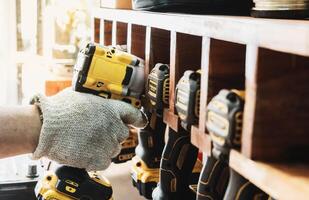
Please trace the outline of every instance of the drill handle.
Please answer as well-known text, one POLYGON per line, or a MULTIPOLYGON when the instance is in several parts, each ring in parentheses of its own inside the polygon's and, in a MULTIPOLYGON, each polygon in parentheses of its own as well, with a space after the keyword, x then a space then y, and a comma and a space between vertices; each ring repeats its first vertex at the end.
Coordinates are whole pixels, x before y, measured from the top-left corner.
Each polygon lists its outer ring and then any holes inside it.
POLYGON ((224 200, 235 200, 233 199, 242 200, 268 200, 269 196, 261 190, 254 185, 248 180, 243 177, 230 167, 230 177, 227 189, 224 198, 224 200))
POLYGON ((207 200, 222 199, 225 190, 227 185, 228 179, 228 165, 224 162, 220 160, 218 160, 213 157, 207 157, 207 159, 203 167, 202 171, 200 175, 197 191, 197 200, 207 200))
POLYGON ((173 199, 191 199, 195 198, 195 196, 189 187, 190 181, 190 177, 196 161, 198 152, 198 149, 191 144, 190 139, 190 134, 182 128, 177 132, 176 132, 168 126, 168 133, 169 137, 167 142, 163 151, 161 162, 160 171, 160 182, 158 186, 154 191, 152 195, 154 200, 173 199))

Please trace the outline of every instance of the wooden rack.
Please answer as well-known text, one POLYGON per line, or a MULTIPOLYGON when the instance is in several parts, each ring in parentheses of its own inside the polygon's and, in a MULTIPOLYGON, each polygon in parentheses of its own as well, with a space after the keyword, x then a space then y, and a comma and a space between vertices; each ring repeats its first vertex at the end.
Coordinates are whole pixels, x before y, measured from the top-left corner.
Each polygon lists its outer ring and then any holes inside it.
POLYGON ((246 98, 241 152, 232 151, 230 159, 230 166, 270 195, 277 199, 306 199, 309 195, 309 131, 309 21, 258 19, 248 17, 169 14, 107 9, 100 8, 95 10, 93 17, 93 41, 106 45, 127 44, 128 52, 145 59, 145 74, 147 75, 153 66, 158 62, 170 64, 170 105, 164 112, 164 121, 172 128, 177 131, 180 123, 174 107, 174 93, 175 85, 182 75, 184 71, 201 69, 202 77, 199 124, 193 127, 191 133, 191 142, 206 154, 210 154, 211 143, 205 127, 206 107, 209 100, 223 88, 246 90, 246 98))

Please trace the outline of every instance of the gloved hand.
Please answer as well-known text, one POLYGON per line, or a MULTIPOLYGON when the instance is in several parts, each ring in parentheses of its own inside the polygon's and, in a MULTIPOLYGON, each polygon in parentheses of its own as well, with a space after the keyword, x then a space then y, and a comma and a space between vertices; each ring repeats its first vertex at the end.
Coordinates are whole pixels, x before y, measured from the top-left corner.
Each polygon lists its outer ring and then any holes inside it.
POLYGON ((59 163, 74 167, 85 168, 89 171, 96 170, 105 170, 110 164, 112 158, 119 154, 121 147, 120 143, 128 137, 129 133, 127 125, 131 125, 138 128, 144 127, 147 123, 147 119, 143 113, 127 103, 115 100, 105 99, 91 94, 81 93, 73 91, 69 88, 52 97, 38 96, 39 102, 43 116, 43 122, 38 145, 33 155, 33 159, 38 159, 44 156, 59 163))

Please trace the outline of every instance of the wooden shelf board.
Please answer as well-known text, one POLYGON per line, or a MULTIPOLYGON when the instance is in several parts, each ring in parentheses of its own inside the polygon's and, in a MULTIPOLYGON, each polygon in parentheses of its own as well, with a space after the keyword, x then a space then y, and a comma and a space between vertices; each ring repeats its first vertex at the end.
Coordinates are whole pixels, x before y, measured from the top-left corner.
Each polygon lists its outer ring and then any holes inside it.
POLYGON ((226 16, 182 14, 160 13, 140 11, 107 9, 103 8, 99 8, 94 11, 94 18, 103 18, 107 20, 114 20, 127 23, 131 23, 174 31, 189 34, 201 36, 207 36, 211 38, 244 44, 252 44, 269 49, 291 53, 305 56, 309 56, 309 42, 308 38, 309 32, 309 20, 289 20, 267 19, 261 19, 243 16, 226 16))
POLYGON ((230 156, 230 166, 235 170, 271 196, 276 199, 285 200, 295 199, 299 200, 303 200, 308 199, 309 195, 309 164, 305 165, 295 164, 267 163, 255 161, 250 160, 243 155, 236 151, 232 150, 230 156))
POLYGON ((199 128, 196 126, 192 126, 191 129, 191 143, 197 147, 197 148, 208 156, 212 155, 211 154, 211 140, 208 134, 200 132, 199 128))
POLYGON ((175 114, 168 109, 164 109, 163 118, 164 123, 165 123, 175 131, 177 132, 179 128, 180 124, 180 120, 178 116, 178 115, 175 114))

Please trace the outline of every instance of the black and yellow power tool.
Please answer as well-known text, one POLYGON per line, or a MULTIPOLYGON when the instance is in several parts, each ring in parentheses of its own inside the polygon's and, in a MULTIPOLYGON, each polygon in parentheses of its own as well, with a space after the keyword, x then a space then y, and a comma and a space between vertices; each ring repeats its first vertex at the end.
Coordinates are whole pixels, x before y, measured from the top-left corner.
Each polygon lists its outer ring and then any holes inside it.
POLYGON ((160 182, 153 192, 152 196, 154 200, 162 200, 195 199, 195 193, 190 189, 189 185, 193 183, 197 183, 201 167, 201 163, 197 161, 198 149, 190 143, 190 133, 191 125, 196 124, 198 120, 199 106, 200 82, 200 72, 186 71, 183 76, 179 81, 176 88, 175 103, 176 108, 181 121, 181 126, 178 132, 176 132, 168 126, 168 139, 162 155, 160 170, 160 182))
POLYGON ((234 90, 224 90, 219 91, 219 94, 212 98, 207 107, 206 116, 206 126, 209 132, 213 145, 212 156, 207 159, 200 177, 198 188, 198 200, 208 200, 217 199, 232 200, 236 199, 241 200, 265 200, 269 197, 263 192, 228 166, 229 160, 229 154, 231 149, 240 149, 243 117, 244 101, 244 91, 234 90))
POLYGON ((79 52, 77 61, 74 67, 74 72, 72 84, 73 90, 82 92, 95 94, 106 98, 121 100, 129 103, 138 108, 141 106, 140 97, 144 90, 144 68, 143 62, 140 58, 119 50, 113 47, 107 47, 90 43, 86 47, 79 52))
MULTIPOLYGON (((74 73, 72 83, 72 87, 75 91, 94 94, 106 98, 121 100, 139 108, 141 107, 141 98, 144 88, 144 74, 143 61, 139 58, 111 47, 102 46, 90 43, 83 49, 79 53, 74 69, 74 73)), ((112 199, 112 189, 110 183, 104 178, 92 173, 88 173, 85 169, 79 169, 66 166, 60 166, 55 172, 47 175, 43 180, 39 181, 36 187, 36 195, 39 200, 71 200, 75 199, 88 200, 108 200, 112 199)), ((130 137, 122 145, 122 150, 118 156, 111 161, 117 163, 126 161, 132 158, 135 154, 135 150, 137 137, 133 135, 134 131, 130 131, 130 137)))
POLYGON ((133 159, 133 165, 131 171, 132 181, 133 185, 137 188, 140 194, 150 200, 153 190, 159 181, 159 173, 161 157, 164 146, 164 135, 166 126, 163 120, 162 114, 163 112, 163 108, 168 105, 169 95, 169 65, 158 63, 151 71, 148 77, 146 92, 148 98, 144 110, 150 122, 144 129, 140 129, 138 135, 138 145, 136 148, 136 155, 133 159))
POLYGON ((153 113, 155 111, 157 115, 162 117, 163 111, 164 108, 168 106, 169 102, 169 86, 170 82, 169 73, 169 66, 166 64, 157 63, 155 66, 151 71, 148 77, 147 88, 147 96, 151 105, 150 111, 151 109, 153 113))
MULTIPOLYGON (((144 90, 144 65, 142 59, 112 47, 108 47, 90 43, 86 47, 79 52, 77 61, 74 67, 74 73, 72 83, 73 90, 80 92, 90 93, 107 98, 125 101, 125 102, 129 103, 135 107, 140 108, 141 106, 141 96, 144 90)), ((131 159, 135 154, 135 148, 137 145, 137 138, 132 131, 129 138, 122 144, 122 149, 119 155, 111 160, 115 163, 121 163, 131 159)))
POLYGON ((85 200, 112 200, 112 189, 111 185, 108 180, 101 176, 95 173, 87 173, 84 169, 80 169, 66 166, 59 166, 55 172, 50 172, 40 181, 38 183, 35 189, 35 192, 38 200, 72 200, 76 199, 85 200))

